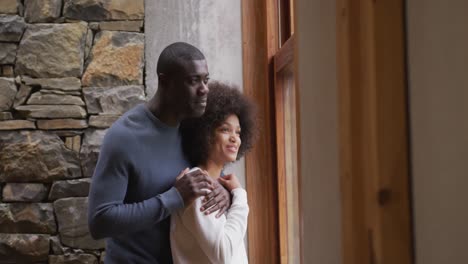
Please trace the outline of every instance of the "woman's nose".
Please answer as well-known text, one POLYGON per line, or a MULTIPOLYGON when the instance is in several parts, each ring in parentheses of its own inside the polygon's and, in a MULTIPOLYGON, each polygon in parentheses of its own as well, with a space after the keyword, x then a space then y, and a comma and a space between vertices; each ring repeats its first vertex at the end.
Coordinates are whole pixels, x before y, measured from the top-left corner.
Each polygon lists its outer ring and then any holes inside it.
POLYGON ((236 138, 235 135, 231 135, 230 137, 230 141, 234 143, 236 142, 236 138))

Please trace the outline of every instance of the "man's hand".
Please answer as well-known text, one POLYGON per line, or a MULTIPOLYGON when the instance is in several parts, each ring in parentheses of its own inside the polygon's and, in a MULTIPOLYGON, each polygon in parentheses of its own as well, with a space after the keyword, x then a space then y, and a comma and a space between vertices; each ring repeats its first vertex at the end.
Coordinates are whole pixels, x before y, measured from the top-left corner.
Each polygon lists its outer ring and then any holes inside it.
POLYGON ((214 182, 214 190, 209 194, 205 196, 201 210, 203 212, 207 215, 218 210, 220 211, 216 214, 216 218, 218 218, 230 207, 231 203, 231 196, 228 190, 227 190, 218 182, 214 182))
POLYGON ((178 191, 180 195, 181 195, 186 206, 192 203, 197 197, 202 196, 207 194, 214 189, 213 185, 213 181, 208 175, 205 171, 200 170, 195 173, 191 173, 189 176, 185 174, 190 170, 187 168, 181 172, 176 179, 175 187, 178 191))

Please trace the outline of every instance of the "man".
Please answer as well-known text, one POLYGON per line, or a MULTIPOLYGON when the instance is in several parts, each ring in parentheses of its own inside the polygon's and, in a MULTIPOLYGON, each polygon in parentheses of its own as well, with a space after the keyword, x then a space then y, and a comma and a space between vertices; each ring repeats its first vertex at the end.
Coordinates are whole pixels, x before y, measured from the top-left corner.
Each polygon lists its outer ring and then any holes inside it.
POLYGON ((157 66, 159 85, 156 95, 148 102, 137 106, 126 113, 108 130, 103 142, 90 189, 88 218, 91 235, 96 239, 107 238, 106 255, 105 263, 172 263, 169 238, 170 214, 190 204, 195 198, 207 194, 207 190, 213 190, 206 198, 205 209, 209 208, 206 213, 218 212, 218 217, 229 207, 229 194, 221 185, 214 181, 204 172, 184 177, 179 177, 186 173, 189 165, 183 155, 178 127, 180 122, 185 118, 201 116, 205 110, 208 91, 207 84, 209 73, 204 55, 196 48, 186 43, 174 43, 165 48, 159 58, 157 66))

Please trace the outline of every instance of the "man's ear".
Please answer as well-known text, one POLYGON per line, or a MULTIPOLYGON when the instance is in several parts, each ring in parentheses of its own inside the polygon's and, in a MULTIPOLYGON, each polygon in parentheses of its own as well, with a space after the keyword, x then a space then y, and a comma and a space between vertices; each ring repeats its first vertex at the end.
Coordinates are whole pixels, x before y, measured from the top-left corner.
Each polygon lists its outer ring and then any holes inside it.
POLYGON ((159 73, 158 76, 158 80, 161 84, 166 85, 168 84, 168 76, 163 73, 159 73))

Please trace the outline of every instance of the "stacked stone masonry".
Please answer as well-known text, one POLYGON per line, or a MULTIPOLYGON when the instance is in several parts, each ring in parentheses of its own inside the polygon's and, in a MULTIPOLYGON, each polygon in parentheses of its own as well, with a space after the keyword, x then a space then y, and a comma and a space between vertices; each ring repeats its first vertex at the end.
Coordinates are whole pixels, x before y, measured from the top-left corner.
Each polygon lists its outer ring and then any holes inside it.
POLYGON ((105 242, 93 240, 88 232, 87 219, 88 193, 100 146, 108 127, 127 110, 145 100, 144 75, 144 0, 0 0, 0 263, 103 263, 105 242))

